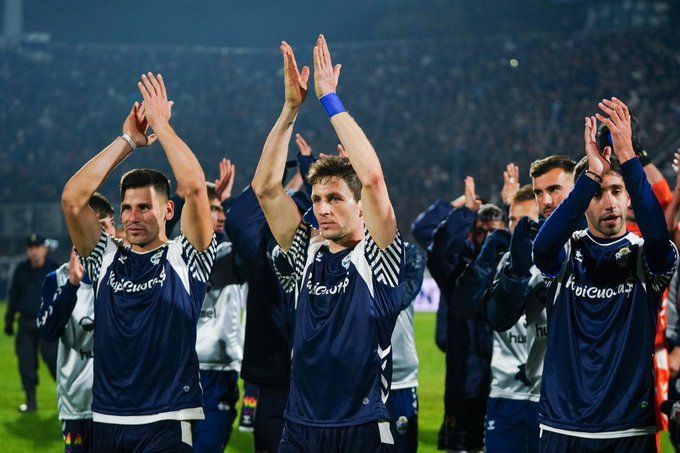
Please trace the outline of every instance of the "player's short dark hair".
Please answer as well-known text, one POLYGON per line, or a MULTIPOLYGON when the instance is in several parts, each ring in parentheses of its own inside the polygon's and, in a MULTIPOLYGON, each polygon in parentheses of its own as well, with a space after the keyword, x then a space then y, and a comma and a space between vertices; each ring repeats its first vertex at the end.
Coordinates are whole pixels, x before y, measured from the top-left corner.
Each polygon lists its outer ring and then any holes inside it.
POLYGON ((512 198, 511 203, 519 203, 529 201, 535 201, 535 196, 533 190, 532 184, 527 184, 519 188, 512 198))
POLYGON ((575 162, 565 156, 557 155, 554 155, 534 161, 531 165, 529 171, 531 177, 534 178, 541 176, 554 169, 559 168, 568 173, 572 173, 575 166, 575 162))
POLYGON ((214 183, 210 182, 206 182, 207 195, 209 200, 217 199, 219 202, 219 198, 216 191, 216 187, 214 183))
POLYGON ((345 181, 353 195, 355 200, 359 201, 361 197, 362 184, 350 163, 348 158, 335 156, 330 156, 316 161, 311 167, 307 177, 308 182, 313 186, 319 183, 324 183, 335 178, 340 179, 345 181))
MULTIPOLYGON (((575 182, 580 176, 583 173, 588 169, 588 164, 587 157, 583 157, 578 163, 574 169, 573 174, 573 178, 575 182)), ((620 175, 621 173, 619 160, 613 155, 610 158, 610 170, 606 173, 614 172, 620 175)))
POLYGON ((505 222, 505 217, 503 211, 499 207, 494 204, 488 203, 481 206, 477 213, 477 221, 500 221, 505 222))
POLYGON ((135 169, 126 173, 122 176, 120 184, 121 200, 123 200, 126 190, 135 188, 152 187, 159 195, 163 196, 166 200, 170 198, 170 183, 167 177, 160 171, 152 169, 135 169))
POLYGON ((100 193, 95 191, 90 198, 88 204, 95 212, 100 219, 102 219, 115 216, 115 212, 113 207, 109 200, 100 193))

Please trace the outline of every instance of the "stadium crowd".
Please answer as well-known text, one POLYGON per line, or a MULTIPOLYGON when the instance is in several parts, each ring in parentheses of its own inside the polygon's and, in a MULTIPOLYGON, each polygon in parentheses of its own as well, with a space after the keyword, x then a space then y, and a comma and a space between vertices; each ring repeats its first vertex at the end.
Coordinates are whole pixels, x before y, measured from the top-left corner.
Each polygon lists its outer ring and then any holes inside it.
MULTIPOLYGON (((479 189, 483 197, 494 200, 502 182, 497 176, 507 161, 516 162, 524 171, 532 161, 548 152, 576 156, 579 149, 579 117, 587 113, 592 99, 617 93, 627 100, 645 126, 641 138, 652 155, 673 151, 657 148, 677 131, 680 109, 676 77, 680 66, 677 53, 678 30, 661 32, 581 36, 549 35, 421 42, 395 42, 338 46, 335 52, 346 65, 347 94, 353 98, 351 108, 385 158, 385 172, 397 199, 396 208, 402 231, 427 203, 429 194, 459 193, 463 176, 469 174, 489 182, 479 189)), ((280 83, 270 49, 154 49, 114 46, 71 46, 50 44, 38 47, 1 50, 0 93, 5 101, 0 107, 2 147, 0 153, 1 201, 50 201, 87 155, 106 141, 101 132, 115 124, 136 94, 130 89, 135 76, 151 68, 170 77, 176 96, 176 118, 192 118, 182 124, 182 130, 205 165, 227 156, 242 168, 237 185, 243 185, 255 167, 257 155, 280 83)), ((336 141, 314 114, 299 119, 299 130, 316 151, 333 150, 336 141)), ((142 165, 167 170, 157 152, 145 157, 142 165)), ((115 185, 110 181, 102 192, 116 200, 115 185)))
MULTIPOLYGON (((679 131, 677 31, 638 35, 635 46, 617 36, 493 38, 475 41, 416 42, 338 46, 332 58, 323 35, 316 40, 311 69, 301 67, 307 53, 282 42, 283 70, 274 52, 249 50, 109 48, 49 46, 3 51, 3 117, 28 126, 2 132, 10 144, 3 150, 1 176, 8 181, 0 200, 51 199, 64 187, 61 202, 75 251, 71 261, 45 277, 38 323, 43 340, 60 340, 56 371, 67 452, 95 443, 95 451, 190 451, 222 451, 229 440, 238 401, 237 373, 252 387, 245 392, 258 400, 253 424, 256 451, 415 451, 417 447, 417 358, 413 336, 413 305, 426 266, 442 291, 437 343, 446 353, 446 390, 439 448, 448 451, 658 451, 658 434, 680 410, 668 393, 669 380, 680 368, 676 310, 678 253, 675 245, 680 184, 673 189, 650 158, 679 131), (113 195, 119 182, 108 176, 115 167, 126 172, 120 183, 122 233, 112 230, 113 205, 96 190, 113 195), (91 399, 81 397, 88 384, 69 385, 75 375, 93 377, 91 399), (72 316, 86 305, 97 326, 85 326, 72 316), (307 115, 306 97, 313 89, 323 108, 307 115), (18 72, 49 83, 16 83, 18 72), (283 98, 282 112, 275 124, 272 103, 283 98), (291 166, 297 166, 302 177, 284 177, 291 166), (206 184, 224 155, 215 184, 206 184), (142 150, 157 141, 164 152, 142 150), (286 161, 292 146, 298 159, 286 161)), ((37 409, 27 387, 23 412, 37 409)))

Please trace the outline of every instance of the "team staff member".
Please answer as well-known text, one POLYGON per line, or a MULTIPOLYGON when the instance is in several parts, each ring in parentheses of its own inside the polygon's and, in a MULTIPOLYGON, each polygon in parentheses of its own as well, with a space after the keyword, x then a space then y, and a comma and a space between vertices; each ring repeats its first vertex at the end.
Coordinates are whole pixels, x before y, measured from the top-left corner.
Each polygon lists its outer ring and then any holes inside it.
POLYGON ((549 335, 543 375, 539 419, 542 431, 540 444, 541 452, 598 450, 656 452, 655 431, 653 358, 656 321, 660 297, 675 270, 677 252, 669 237, 663 213, 632 147, 630 117, 627 106, 616 98, 598 103, 603 114, 585 119, 585 157, 575 169, 576 182, 573 191, 542 226, 533 245, 535 263, 549 281, 547 312, 549 335), (600 151, 595 140, 597 120, 607 125, 612 135, 614 159, 611 146, 600 151), (626 209, 630 204, 635 212, 644 240, 625 230, 626 209), (584 212, 588 223, 588 230, 576 231, 584 212))
POLYGON ((58 264, 48 257, 48 248, 45 243, 45 239, 34 233, 27 238, 27 259, 19 264, 16 268, 10 282, 7 300, 8 304, 5 320, 5 333, 10 336, 14 335, 14 321, 16 313, 20 313, 18 331, 15 340, 15 351, 18 357, 19 370, 23 389, 26 396, 26 402, 19 406, 20 412, 32 412, 38 409, 35 392, 38 384, 38 349, 52 376, 56 380, 57 343, 41 340, 35 320, 40 306, 40 290, 42 282, 47 274, 57 268, 58 264))

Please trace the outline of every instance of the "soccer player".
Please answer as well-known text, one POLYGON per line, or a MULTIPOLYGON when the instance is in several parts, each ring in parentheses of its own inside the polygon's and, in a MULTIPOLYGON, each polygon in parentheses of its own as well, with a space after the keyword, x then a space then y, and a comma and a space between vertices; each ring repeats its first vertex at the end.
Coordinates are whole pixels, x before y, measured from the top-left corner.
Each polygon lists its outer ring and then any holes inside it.
POLYGON ((94 343, 93 422, 93 440, 99 452, 140 450, 191 451, 191 427, 189 421, 203 418, 202 399, 196 350, 196 327, 214 257, 216 247, 203 171, 190 149, 175 133, 170 125, 171 107, 162 76, 147 73, 138 84, 144 100, 141 107, 136 103, 123 124, 123 134, 82 167, 67 183, 62 194, 62 206, 71 238, 94 287, 96 327, 94 343), (113 169, 137 148, 148 145, 158 139, 172 168, 185 204, 180 222, 182 234, 173 241, 166 240, 165 221, 173 217, 173 204, 169 202, 170 190, 168 178, 156 170, 140 169, 128 172, 121 179, 121 218, 129 246, 124 246, 102 231, 97 216, 88 205, 89 198, 113 169), (147 127, 152 127, 154 134, 146 136, 147 127))
MULTIPOLYGON (((94 324, 94 294, 91 282, 84 272, 83 267, 74 251, 72 251, 70 261, 46 276, 42 286, 42 302, 38 316, 38 325, 41 337, 46 341, 58 341, 57 372, 57 389, 59 416, 62 426, 66 453, 77 453, 93 451, 92 436, 92 416, 91 405, 92 401, 94 324)), ((103 231, 111 236, 115 235, 114 210, 109 201, 99 193, 94 193, 88 204, 97 215, 103 231)))
POLYGON ((575 169, 576 182, 572 192, 542 226, 533 244, 534 261, 549 282, 547 313, 549 334, 543 374, 539 419, 542 430, 540 445, 541 452, 594 450, 656 452, 655 433, 653 356, 656 317, 661 294, 676 268, 677 252, 669 237, 662 211, 632 147, 630 116, 627 106, 615 97, 597 104, 603 113, 585 119, 585 157, 575 169), (598 120, 607 125, 612 135, 613 148, 598 149, 595 134, 598 120), (625 223, 628 205, 633 208, 644 239, 626 231, 625 223), (584 212, 589 226, 586 230, 576 231, 584 212))
MULTIPOLYGON (((538 405, 540 397, 541 379, 548 332, 547 325, 545 282, 538 269, 533 265, 532 254, 532 244, 538 227, 528 216, 519 218, 511 212, 510 218, 511 224, 516 222, 511 238, 509 256, 503 259, 496 274, 494 283, 485 300, 485 305, 488 323, 497 332, 505 332, 516 327, 523 317, 526 323, 526 340, 527 356, 524 371, 529 387, 529 402, 525 411, 526 421, 527 444, 529 451, 536 451, 539 442, 538 405)), ((533 192, 539 214, 543 219, 548 218, 572 190, 574 162, 563 156, 553 155, 533 162, 530 168, 533 192)))
POLYGON ((398 315, 403 307, 403 282, 404 250, 378 157, 363 132, 343 106, 336 92, 341 65, 332 66, 330 53, 324 37, 320 34, 313 52, 315 90, 349 158, 328 157, 313 164, 308 177, 313 190, 312 203, 319 230, 314 230, 303 220, 292 198, 282 189, 281 180, 294 121, 306 96, 309 70, 306 66, 299 73, 291 46, 283 42, 281 46, 284 63, 285 101, 280 117, 267 138, 252 184, 279 247, 275 250, 274 257, 284 289, 297 294, 293 343, 291 390, 285 413, 286 421, 279 452, 356 451, 379 451, 390 449, 394 442, 389 426, 389 414, 385 405, 388 398, 392 371, 390 338, 398 315))
MULTIPOLYGON (((490 452, 534 452, 538 450, 538 427, 535 417, 535 413, 530 406, 530 383, 526 376, 525 369, 528 354, 527 341, 527 327, 524 315, 507 332, 493 332, 493 353, 491 361, 491 384, 487 406, 485 436, 485 449, 490 452)), ((457 289, 461 302, 472 306, 468 310, 482 310, 488 323, 496 316, 492 292, 489 287, 497 269, 502 269, 504 264, 511 256, 507 251, 511 233, 515 232, 521 218, 527 217, 537 220, 538 210, 531 185, 527 185, 517 190, 510 200, 509 215, 509 223, 510 233, 505 230, 498 229, 488 236, 480 253, 473 263, 468 266, 459 278, 457 289)))
MULTIPOLYGON (((208 289, 201 310, 197 328, 196 348, 198 355, 205 419, 196 422, 193 427, 194 447, 196 452, 222 452, 228 443, 237 411, 236 407, 239 399, 238 379, 243 353, 242 317, 247 288, 239 271, 236 256, 231 243, 223 240, 217 247, 215 260, 208 283, 208 289)), ((214 231, 217 237, 224 237, 224 228, 225 216, 222 203, 217 193, 215 184, 207 183, 207 190, 214 231)))
POLYGON ((14 335, 14 321, 16 313, 20 314, 17 335, 15 339, 15 351, 17 355, 22 385, 27 400, 18 407, 21 413, 37 411, 37 404, 35 390, 38 384, 38 349, 51 374, 56 380, 56 365, 57 343, 41 340, 36 323, 36 315, 40 306, 40 287, 46 275, 57 268, 57 264, 48 255, 48 249, 45 239, 33 233, 28 236, 26 245, 27 259, 17 266, 12 276, 9 286, 7 311, 5 317, 5 333, 10 336, 14 335))
POLYGON ((402 453, 416 452, 418 447, 418 409, 419 405, 417 392, 418 384, 418 360, 414 332, 414 303, 422 285, 426 258, 424 252, 414 244, 405 242, 404 296, 404 308, 398 316, 391 339, 393 354, 393 366, 391 390, 387 406, 392 419, 391 428, 394 435, 396 453, 402 453))
POLYGON ((436 229, 428 255, 428 268, 440 289, 442 301, 448 305, 447 313, 445 403, 444 419, 439 434, 438 447, 443 450, 458 451, 478 451, 483 449, 484 420, 490 381, 490 365, 492 346, 491 334, 480 309, 468 314, 461 306, 467 302, 460 299, 456 289, 458 278, 466 267, 478 254, 488 234, 505 227, 503 213, 497 206, 490 204, 483 205, 475 193, 475 180, 468 176, 465 180, 465 192, 462 205, 452 210, 444 221, 436 229))

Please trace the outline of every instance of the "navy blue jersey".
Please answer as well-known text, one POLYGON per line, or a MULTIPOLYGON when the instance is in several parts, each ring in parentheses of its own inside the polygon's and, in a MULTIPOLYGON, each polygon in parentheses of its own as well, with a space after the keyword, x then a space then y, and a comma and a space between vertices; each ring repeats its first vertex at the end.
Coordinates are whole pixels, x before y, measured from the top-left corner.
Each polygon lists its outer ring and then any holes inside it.
POLYGON ((183 235, 150 252, 137 253, 103 233, 93 252, 83 262, 86 271, 94 282, 96 327, 95 332, 94 353, 97 358, 94 363, 93 410, 94 421, 122 424, 143 424, 165 419, 190 419, 203 418, 201 405, 202 395, 199 380, 198 361, 195 349, 197 321, 206 291, 206 285, 215 255, 216 244, 214 238, 209 248, 199 253, 183 235))
POLYGON ((297 292, 293 346, 291 389, 285 413, 286 419, 300 424, 325 427, 350 426, 377 420, 390 420, 385 404, 390 390, 392 370, 391 336, 397 318, 405 303, 403 296, 404 244, 399 234, 391 245, 382 251, 376 244, 367 231, 362 241, 352 248, 331 254, 326 241, 319 235, 310 240, 311 228, 302 222, 291 248, 286 254, 275 248, 274 260, 283 287, 289 292, 297 292))
POLYGON ((588 230, 569 231, 582 216, 599 185, 585 175, 579 177, 572 192, 546 221, 534 242, 534 260, 544 274, 547 285, 548 344, 543 371, 539 419, 544 429, 581 437, 622 437, 655 433, 653 356, 657 314, 661 296, 675 269, 677 253, 669 238, 662 212, 650 188, 638 159, 632 159, 621 166, 622 175, 645 240, 631 233, 618 238, 606 239, 595 238, 588 230))

